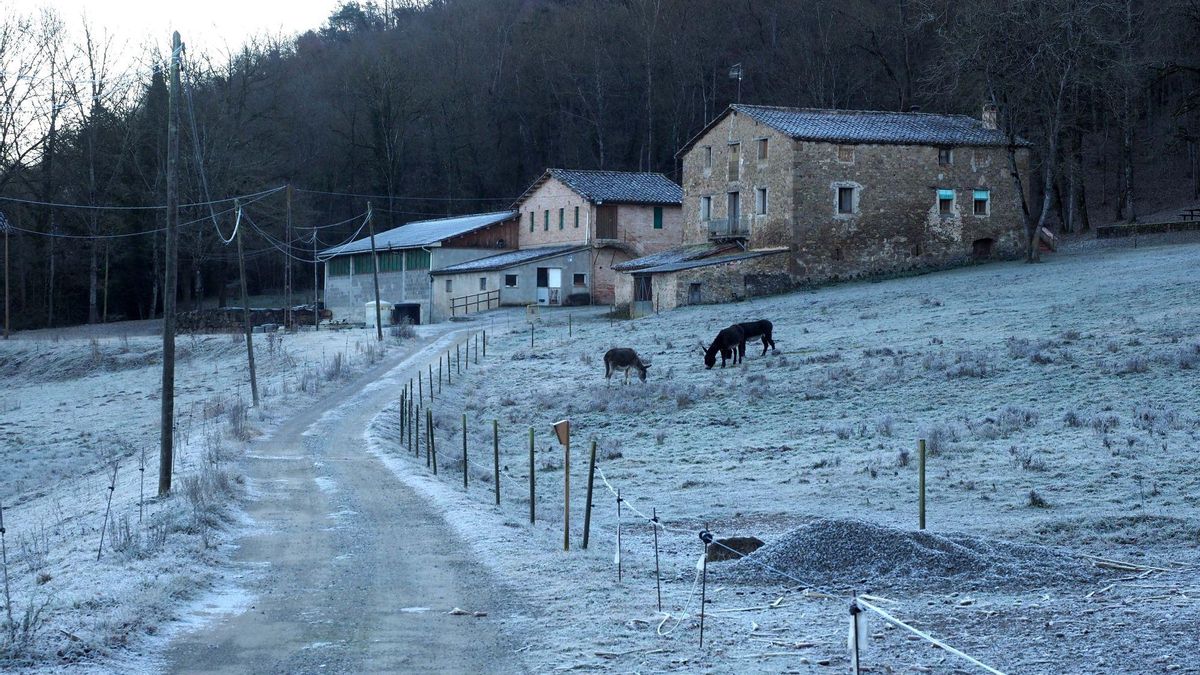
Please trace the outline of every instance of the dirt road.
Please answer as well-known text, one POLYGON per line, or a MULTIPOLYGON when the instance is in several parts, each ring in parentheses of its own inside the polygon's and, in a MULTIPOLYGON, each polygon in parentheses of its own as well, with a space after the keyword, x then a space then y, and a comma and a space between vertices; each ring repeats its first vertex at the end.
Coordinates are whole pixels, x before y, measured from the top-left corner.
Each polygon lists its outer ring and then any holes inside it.
POLYGON ((425 363, 422 353, 436 354, 448 337, 422 339, 404 355, 393 355, 338 394, 294 416, 269 439, 252 446, 245 466, 253 497, 246 510, 254 522, 254 531, 237 542, 236 564, 259 569, 245 585, 254 598, 249 609, 174 639, 167 655, 166 670, 173 672, 215 673, 378 672, 518 672, 520 667, 496 626, 498 610, 507 601, 483 568, 439 516, 366 450, 362 434, 370 418, 398 395, 390 387, 368 386, 394 369, 425 363), (447 615, 453 607, 488 610, 486 617, 447 615))

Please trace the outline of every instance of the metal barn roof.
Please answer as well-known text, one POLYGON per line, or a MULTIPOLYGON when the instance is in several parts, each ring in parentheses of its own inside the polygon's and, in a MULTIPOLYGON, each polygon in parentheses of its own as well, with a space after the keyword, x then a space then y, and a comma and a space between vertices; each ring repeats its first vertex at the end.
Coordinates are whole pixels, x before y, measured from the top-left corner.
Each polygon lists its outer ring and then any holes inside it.
MULTIPOLYGON (((517 214, 514 210, 490 213, 476 214, 431 220, 415 221, 374 235, 377 250, 415 248, 438 244, 442 241, 493 225, 515 217, 517 214)), ((321 256, 333 256, 371 251, 370 237, 366 237, 322 252, 321 256)))
POLYGON ((591 246, 574 244, 523 249, 456 264, 431 272, 432 275, 440 275, 461 273, 499 270, 539 260, 588 250, 591 246))

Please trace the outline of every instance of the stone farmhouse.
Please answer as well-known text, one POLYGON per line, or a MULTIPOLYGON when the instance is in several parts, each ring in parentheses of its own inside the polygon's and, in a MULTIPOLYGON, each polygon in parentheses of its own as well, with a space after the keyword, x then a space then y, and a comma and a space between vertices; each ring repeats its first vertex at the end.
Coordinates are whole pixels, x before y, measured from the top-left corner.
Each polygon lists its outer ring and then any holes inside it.
MULTIPOLYGON (((617 304, 630 303, 635 313, 703 302, 723 302, 808 284, 928 269, 1017 254, 1023 247, 1023 214, 1009 162, 1009 137, 997 127, 995 108, 985 108, 981 119, 960 115, 786 108, 738 104, 729 107, 682 148, 684 242, 688 245, 656 257, 628 261, 618 266, 617 304)), ((1018 139, 1016 154, 1022 177, 1027 175, 1028 145, 1018 139)))
POLYGON ((616 274, 612 266, 684 243, 681 187, 660 173, 550 169, 533 182, 513 204, 519 223, 518 251, 445 267, 430 272, 437 280, 433 289, 435 321, 490 307, 492 303, 540 305, 611 304, 615 297, 616 274))
MULTIPOLYGON (((431 272, 463 262, 517 248, 518 226, 515 210, 414 222, 376 234, 375 243, 379 269, 380 300, 393 306, 392 316, 384 316, 384 323, 394 323, 404 318, 415 324, 433 321, 431 272)), ((370 237, 366 237, 323 251, 319 256, 325 260, 325 307, 333 311, 333 321, 374 323, 374 315, 366 311, 366 304, 375 300, 370 237)))

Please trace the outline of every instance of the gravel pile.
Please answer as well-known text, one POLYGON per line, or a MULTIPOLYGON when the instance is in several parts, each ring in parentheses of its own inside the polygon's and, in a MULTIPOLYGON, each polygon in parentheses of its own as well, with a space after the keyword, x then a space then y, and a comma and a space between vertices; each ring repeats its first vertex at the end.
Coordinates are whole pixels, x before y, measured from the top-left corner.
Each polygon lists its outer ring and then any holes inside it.
POLYGON ((766 567, 778 570, 810 584, 833 589, 857 588, 863 590, 884 586, 929 585, 950 585, 959 590, 1042 587, 1086 582, 1095 578, 1095 570, 1083 560, 1066 552, 1043 546, 1018 544, 953 533, 937 533, 902 530, 854 520, 819 519, 771 541, 747 558, 731 563, 720 572, 738 580, 779 582, 784 578, 766 567))

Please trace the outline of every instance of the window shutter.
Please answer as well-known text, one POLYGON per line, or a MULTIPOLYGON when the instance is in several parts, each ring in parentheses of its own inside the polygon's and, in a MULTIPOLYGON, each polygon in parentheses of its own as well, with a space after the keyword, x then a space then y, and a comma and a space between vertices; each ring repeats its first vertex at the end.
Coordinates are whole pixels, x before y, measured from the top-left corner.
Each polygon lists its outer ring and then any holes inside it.
POLYGON ((654 207, 653 215, 654 219, 653 224, 654 229, 663 229, 663 207, 654 207))

